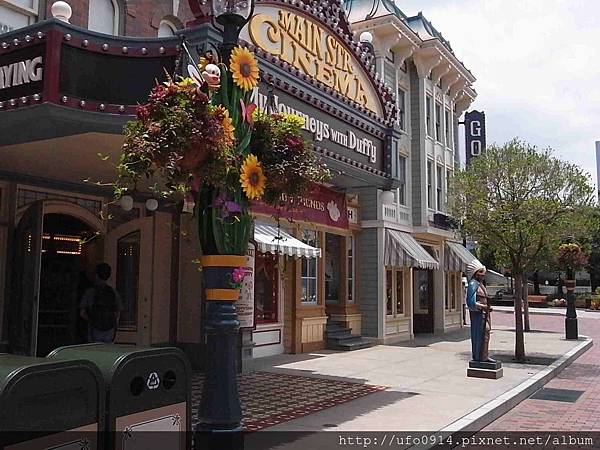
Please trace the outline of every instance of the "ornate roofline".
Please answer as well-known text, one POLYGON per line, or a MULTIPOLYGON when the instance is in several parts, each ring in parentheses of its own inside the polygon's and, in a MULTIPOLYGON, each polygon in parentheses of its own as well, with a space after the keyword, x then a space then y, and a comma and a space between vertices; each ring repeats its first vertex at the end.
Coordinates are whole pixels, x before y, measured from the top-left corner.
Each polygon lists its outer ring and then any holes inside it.
MULTIPOLYGON (((355 57, 364 71, 365 75, 375 89, 382 107, 383 117, 379 117, 376 113, 336 92, 318 80, 305 76, 311 84, 317 85, 321 89, 337 99, 343 101, 359 111, 386 126, 391 126, 395 123, 397 112, 395 93, 392 89, 384 83, 382 78, 376 69, 375 59, 373 55, 367 52, 358 40, 356 31, 353 30, 342 6, 342 0, 258 0, 256 5, 278 5, 282 4, 301 13, 312 17, 339 39, 355 57)), ((285 63, 281 62, 282 66, 294 76, 298 77, 305 74, 285 63)), ((258 52, 260 56, 267 52, 258 52)), ((269 60, 273 62, 274 57, 269 60)))

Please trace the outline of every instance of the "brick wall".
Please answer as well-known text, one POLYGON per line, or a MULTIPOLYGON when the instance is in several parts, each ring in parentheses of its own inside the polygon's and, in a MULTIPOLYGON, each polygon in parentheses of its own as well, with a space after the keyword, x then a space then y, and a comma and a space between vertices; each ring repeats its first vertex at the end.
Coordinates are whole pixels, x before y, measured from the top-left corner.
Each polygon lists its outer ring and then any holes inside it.
MULTIPOLYGON (((174 6, 176 2, 172 0, 116 0, 119 5, 120 14, 119 35, 145 37, 156 37, 161 20, 166 19, 179 29, 183 28, 185 23, 194 18, 187 0, 179 0, 178 12, 174 15, 174 6)), ((89 13, 89 0, 67 0, 73 11, 70 23, 87 29, 89 13)), ((47 0, 43 19, 52 17, 51 8, 53 1, 47 0)))

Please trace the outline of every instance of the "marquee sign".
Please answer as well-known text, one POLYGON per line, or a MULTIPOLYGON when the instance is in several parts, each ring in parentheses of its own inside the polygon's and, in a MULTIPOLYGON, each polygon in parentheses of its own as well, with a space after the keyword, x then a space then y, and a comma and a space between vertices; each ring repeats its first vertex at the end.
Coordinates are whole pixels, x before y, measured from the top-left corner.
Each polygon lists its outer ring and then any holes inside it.
POLYGON ((43 82, 45 67, 45 46, 37 45, 4 55, 0 59, 0 101, 6 100, 12 98, 17 98, 41 92, 43 82))
POLYGON ((485 113, 474 110, 466 113, 464 121, 465 127, 465 136, 466 162, 468 165, 471 159, 480 155, 485 152, 486 144, 485 113))
POLYGON ((345 97, 365 107, 380 116, 384 115, 378 93, 358 59, 342 40, 322 24, 310 17, 283 5, 272 6, 260 4, 256 6, 255 14, 241 34, 241 38, 285 62, 306 75, 319 81, 345 97))
MULTIPOLYGON (((305 123, 303 128, 307 134, 317 145, 345 156, 350 159, 382 171, 383 163, 383 150, 384 144, 382 140, 359 129, 304 102, 300 101, 294 97, 278 89, 274 89, 273 100, 275 112, 295 114, 304 118, 305 123)), ((265 85, 261 83, 254 93, 253 101, 263 110, 267 110, 268 99, 265 85)))

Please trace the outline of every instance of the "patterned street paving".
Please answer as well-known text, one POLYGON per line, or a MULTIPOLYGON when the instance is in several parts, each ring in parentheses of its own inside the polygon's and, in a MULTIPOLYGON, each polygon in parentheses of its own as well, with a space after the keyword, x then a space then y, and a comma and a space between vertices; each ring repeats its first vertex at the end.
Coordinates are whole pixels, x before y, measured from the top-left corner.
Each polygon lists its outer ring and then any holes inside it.
MULTIPOLYGON (((240 376, 238 383, 242 407, 243 418, 242 423, 245 430, 250 431, 256 431, 317 412, 373 393, 383 391, 386 387, 374 385, 369 385, 333 380, 265 372, 253 372, 240 376)), ((192 404, 196 407, 200 401, 202 390, 202 374, 195 373, 192 380, 192 404)), ((193 428, 197 423, 197 411, 194 409, 192 417, 193 428)))
MULTIPOLYGON (((579 318, 579 333, 590 337, 595 340, 593 347, 581 356, 544 387, 548 388, 585 391, 574 403, 529 398, 488 426, 482 431, 600 431, 600 312, 597 318, 579 318)), ((564 316, 541 315, 537 314, 530 317, 533 330, 556 331, 564 331, 564 316)), ((504 325, 510 325, 514 320, 512 314, 505 314, 496 313, 495 322, 504 325)))

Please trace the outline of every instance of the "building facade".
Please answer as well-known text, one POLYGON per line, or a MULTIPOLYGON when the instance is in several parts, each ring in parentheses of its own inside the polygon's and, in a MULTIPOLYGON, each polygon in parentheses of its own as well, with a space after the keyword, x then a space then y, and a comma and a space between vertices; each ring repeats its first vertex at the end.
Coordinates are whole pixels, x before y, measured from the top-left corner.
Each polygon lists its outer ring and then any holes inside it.
POLYGON ((401 134, 397 148, 393 148, 391 174, 400 183, 389 202, 381 191, 366 204, 373 207, 363 211, 363 235, 366 241, 364 251, 377 251, 377 276, 364 286, 363 296, 370 303, 363 306, 363 334, 375 338, 379 342, 391 342, 408 339, 419 333, 440 333, 462 327, 462 305, 464 297, 460 274, 474 257, 458 243, 447 213, 449 179, 459 167, 458 120, 477 95, 471 86, 476 79, 455 55, 449 43, 421 13, 413 17, 407 16, 391 2, 358 1, 348 4, 349 16, 357 33, 366 33, 375 50, 378 72, 387 84, 394 87, 400 113, 395 126, 401 134))
MULTIPOLYGON (((254 274, 238 305, 246 355, 257 357, 287 352, 300 353, 325 348, 329 322, 380 343, 410 338, 419 332, 441 332, 460 326, 460 270, 471 256, 454 243, 445 215, 448 178, 457 165, 457 120, 475 95, 469 85, 475 80, 453 54, 448 44, 423 17, 405 18, 396 9, 379 18, 355 18, 356 8, 333 1, 323 4, 307 0, 295 1, 257 1, 255 13, 240 38, 257 53, 262 79, 253 99, 260 107, 303 115, 306 131, 334 176, 327 186, 315 186, 306 198, 297 199, 287 220, 274 221, 272 209, 258 203, 253 206, 256 222, 253 246, 248 251, 248 266, 254 274), (374 53, 356 37, 365 30, 373 36, 374 53)), ((9 2, 9 14, 0 9, 0 21, 7 32, 0 34, 0 65, 3 75, 0 96, 0 333, 3 346, 14 352, 43 355, 57 346, 81 341, 83 334, 76 305, 98 262, 107 261, 113 268, 112 283, 125 302, 116 342, 143 345, 180 345, 198 365, 202 362, 202 308, 195 220, 176 206, 161 201, 156 209, 143 185, 130 205, 114 203, 109 186, 123 140, 121 131, 154 84, 168 73, 182 73, 187 62, 183 44, 195 57, 218 47, 220 35, 207 18, 203 2, 120 2, 95 0, 72 2, 71 24, 47 16, 69 16, 67 9, 40 3, 25 7, 9 2)))

